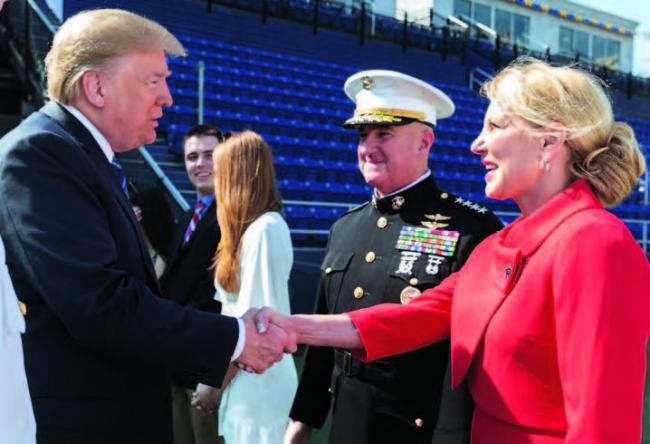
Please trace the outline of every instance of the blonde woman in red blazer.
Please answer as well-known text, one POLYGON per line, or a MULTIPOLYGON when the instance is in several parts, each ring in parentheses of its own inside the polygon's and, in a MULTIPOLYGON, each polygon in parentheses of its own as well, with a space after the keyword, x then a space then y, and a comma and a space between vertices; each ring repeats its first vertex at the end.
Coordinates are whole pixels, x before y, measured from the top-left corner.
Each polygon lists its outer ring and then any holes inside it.
POLYGON ((371 360, 416 349, 452 335, 452 386, 467 380, 476 405, 472 428, 473 444, 640 443, 645 366, 645 347, 650 327, 650 267, 644 254, 624 224, 604 208, 618 203, 630 192, 645 168, 644 160, 631 127, 613 120, 611 105, 599 81, 583 71, 526 59, 512 64, 482 88, 490 103, 481 133, 471 147, 486 168, 486 195, 496 199, 514 199, 523 214, 507 227, 480 243, 461 270, 407 305, 385 304, 343 315, 327 316, 293 316, 289 321, 265 310, 261 316, 295 331, 300 342, 354 349, 359 359, 371 360))

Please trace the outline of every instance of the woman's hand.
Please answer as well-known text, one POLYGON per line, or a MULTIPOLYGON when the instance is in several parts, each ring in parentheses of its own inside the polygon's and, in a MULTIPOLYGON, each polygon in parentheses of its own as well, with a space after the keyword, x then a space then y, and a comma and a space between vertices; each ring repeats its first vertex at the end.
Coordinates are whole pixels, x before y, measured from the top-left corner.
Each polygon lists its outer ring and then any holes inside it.
POLYGON ((222 389, 216 388, 200 383, 198 383, 195 390, 192 395, 192 405, 198 410, 211 415, 217 409, 218 409, 223 391, 222 389))

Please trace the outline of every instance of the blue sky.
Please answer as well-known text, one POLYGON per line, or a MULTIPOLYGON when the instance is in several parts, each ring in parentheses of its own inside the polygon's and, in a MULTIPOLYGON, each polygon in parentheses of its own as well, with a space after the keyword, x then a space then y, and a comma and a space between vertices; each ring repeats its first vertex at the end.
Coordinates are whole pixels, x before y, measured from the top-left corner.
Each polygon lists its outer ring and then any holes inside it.
MULTIPOLYGON (((640 23, 637 29, 637 36, 635 39, 635 51, 634 70, 635 74, 640 75, 650 76, 650 72, 647 71, 647 66, 645 71, 642 65, 644 43, 642 33, 650 31, 650 1, 646 0, 570 0, 574 2, 582 4, 627 18, 634 20, 640 23)), ((645 46, 645 52, 650 51, 650 46, 645 46)))

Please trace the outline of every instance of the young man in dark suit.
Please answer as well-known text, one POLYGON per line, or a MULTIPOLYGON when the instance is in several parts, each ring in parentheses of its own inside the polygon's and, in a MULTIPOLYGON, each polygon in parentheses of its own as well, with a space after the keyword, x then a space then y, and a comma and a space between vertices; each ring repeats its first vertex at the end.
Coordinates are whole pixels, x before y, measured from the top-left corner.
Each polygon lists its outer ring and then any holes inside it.
POLYGON ((160 297, 160 290, 137 222, 126 195, 126 182, 114 155, 155 141, 157 121, 173 102, 165 79, 169 74, 165 56, 185 54, 178 40, 157 23, 131 13, 115 9, 99 9, 80 13, 67 20, 58 30, 46 60, 49 96, 54 99, 0 140, 0 234, 7 247, 7 263, 17 295, 26 308, 26 332, 23 339, 26 369, 37 425, 37 439, 40 444, 111 443, 172 443, 169 372, 185 372, 210 385, 219 386, 231 361, 258 372, 280 359, 283 349, 295 349, 294 339, 275 327, 261 335, 255 330, 252 311, 238 319, 188 308, 160 297))
MULTIPOLYGON (((196 190, 197 195, 194 207, 186 212, 176 226, 172 241, 170 257, 160 282, 163 295, 181 304, 216 313, 220 312, 220 303, 214 300, 215 289, 213 272, 210 268, 221 236, 216 216, 212 154, 218 143, 222 141, 222 133, 214 126, 201 124, 193 127, 185 134, 183 147, 185 167, 190 181, 196 190)), ((172 384, 172 407, 175 444, 211 444, 224 441, 218 436, 217 429, 218 422, 216 412, 205 412, 197 410, 192 404, 192 396, 198 380, 176 376, 172 384)))

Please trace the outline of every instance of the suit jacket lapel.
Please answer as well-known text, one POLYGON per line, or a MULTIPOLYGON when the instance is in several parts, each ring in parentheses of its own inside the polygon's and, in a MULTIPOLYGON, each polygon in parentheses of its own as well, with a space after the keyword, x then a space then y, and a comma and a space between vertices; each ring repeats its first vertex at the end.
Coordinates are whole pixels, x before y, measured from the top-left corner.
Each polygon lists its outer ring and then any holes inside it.
MULTIPOLYGON (((207 230, 213 229, 216 224, 216 218, 215 214, 216 208, 214 200, 210 205, 205 211, 193 233, 188 242, 184 247, 186 248, 198 237, 198 233, 207 230)), ((189 224, 189 218, 188 220, 188 226, 189 224)))
POLYGON ((59 123, 79 144, 89 155, 96 167, 98 174, 112 193, 132 227, 137 233, 139 248, 145 268, 155 284, 157 281, 156 276, 142 232, 140 225, 136 219, 133 210, 124 193, 115 178, 114 172, 104 153, 101 149, 92 135, 84 125, 75 117, 56 102, 51 101, 42 108, 41 111, 59 123))
POLYGON ((184 242, 185 233, 193 215, 193 209, 187 211, 179 223, 173 245, 173 250, 171 253, 171 260, 167 268, 170 269, 176 264, 189 248, 192 243, 199 237, 199 233, 205 230, 213 229, 216 224, 216 204, 214 200, 206 210, 199 222, 195 230, 187 243, 184 242))

